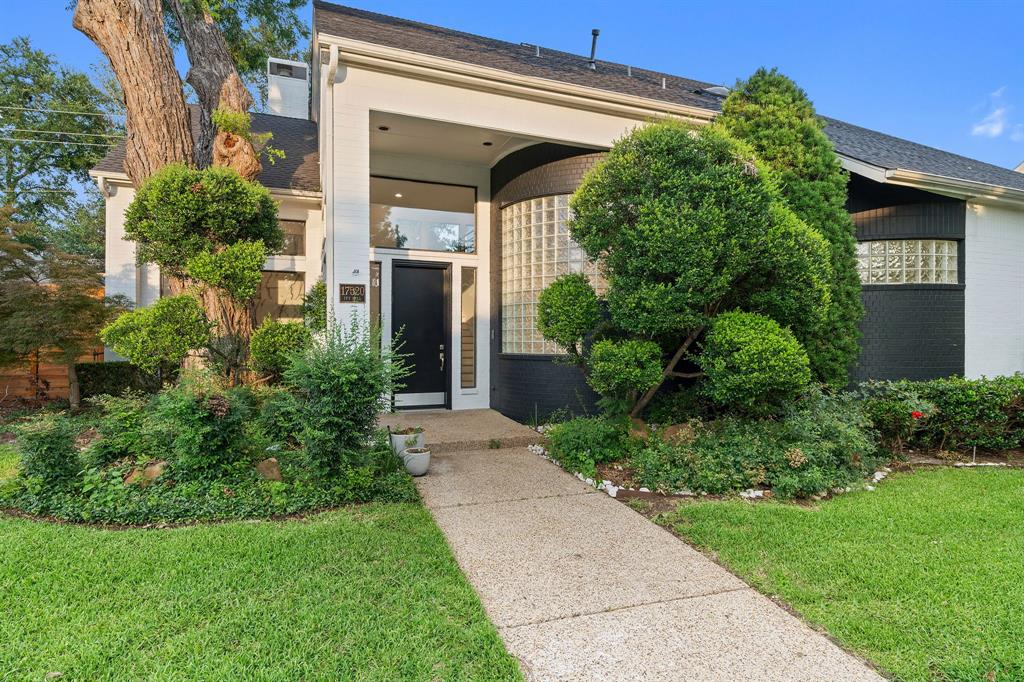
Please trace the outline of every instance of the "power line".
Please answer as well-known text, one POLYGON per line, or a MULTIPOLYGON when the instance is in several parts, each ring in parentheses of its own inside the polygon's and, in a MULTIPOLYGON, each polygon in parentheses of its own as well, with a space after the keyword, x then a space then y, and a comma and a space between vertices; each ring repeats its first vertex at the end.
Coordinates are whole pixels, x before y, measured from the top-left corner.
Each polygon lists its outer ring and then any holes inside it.
POLYGON ((78 146, 100 146, 104 148, 109 147, 111 143, 93 142, 74 142, 70 140, 50 139, 29 139, 25 137, 0 137, 0 140, 6 140, 10 142, 27 142, 37 144, 74 144, 78 146))
POLYGON ((117 139, 122 139, 126 136, 120 135, 116 135, 95 133, 64 131, 55 131, 36 129, 22 129, 15 128, 3 131, 4 132, 36 133, 62 135, 81 136, 86 136, 101 137, 117 139))
POLYGON ((88 112, 64 110, 44 108, 21 107, 13 106, 0 106, 0 109, 6 110, 27 111, 31 111, 45 113, 53 113, 77 115, 98 116, 105 117, 103 116, 117 117, 124 116, 124 114, 112 114, 96 112, 88 112))

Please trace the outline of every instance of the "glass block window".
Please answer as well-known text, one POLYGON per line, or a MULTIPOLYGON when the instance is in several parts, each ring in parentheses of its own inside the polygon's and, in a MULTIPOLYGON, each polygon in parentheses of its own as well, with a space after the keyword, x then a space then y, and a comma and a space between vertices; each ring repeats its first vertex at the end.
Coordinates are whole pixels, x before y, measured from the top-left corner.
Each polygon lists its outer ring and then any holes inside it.
POLYGON ((542 290, 559 276, 570 273, 582 272, 588 275, 593 285, 600 291, 604 287, 597 264, 589 261, 580 247, 570 238, 567 226, 569 214, 568 195, 558 195, 522 201, 501 209, 502 270, 502 352, 522 354, 557 354, 563 352, 558 346, 544 340, 536 326, 536 313, 538 297, 542 290))
POLYGON ((956 240, 880 240, 857 243, 858 268, 862 284, 881 284, 885 285, 927 283, 958 284, 958 248, 956 240))

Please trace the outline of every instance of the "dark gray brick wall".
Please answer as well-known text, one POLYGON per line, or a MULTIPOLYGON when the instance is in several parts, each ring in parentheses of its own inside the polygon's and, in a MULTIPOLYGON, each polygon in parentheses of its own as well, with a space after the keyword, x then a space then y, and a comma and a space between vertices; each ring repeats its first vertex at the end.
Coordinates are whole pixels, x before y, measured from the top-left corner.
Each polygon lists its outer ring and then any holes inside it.
POLYGON ((587 385, 580 369, 555 362, 553 356, 507 355, 501 354, 501 257, 500 210, 505 205, 530 198, 574 192, 587 172, 603 157, 602 153, 556 145, 537 145, 509 155, 492 169, 492 187, 499 187, 492 196, 491 245, 491 326, 493 333, 491 344, 491 407, 518 421, 529 421, 535 418, 544 418, 555 410, 567 409, 574 413, 593 412, 596 396, 587 385))
POLYGON ((866 286, 861 294, 866 313, 860 325, 862 336, 860 357, 852 378, 857 381, 869 379, 905 379, 923 380, 964 374, 964 290, 963 286, 943 285, 866 286))
MULTIPOLYGON (((851 374, 851 381, 871 379, 907 379, 924 380, 964 373, 965 306, 965 230, 966 206, 964 202, 942 198, 933 202, 923 202, 871 208, 850 214, 856 226, 858 240, 897 239, 952 239, 958 242, 959 285, 866 285, 861 292, 866 314, 860 325, 862 336, 859 358, 851 374)), ((912 198, 920 199, 920 193, 916 191, 912 198)))

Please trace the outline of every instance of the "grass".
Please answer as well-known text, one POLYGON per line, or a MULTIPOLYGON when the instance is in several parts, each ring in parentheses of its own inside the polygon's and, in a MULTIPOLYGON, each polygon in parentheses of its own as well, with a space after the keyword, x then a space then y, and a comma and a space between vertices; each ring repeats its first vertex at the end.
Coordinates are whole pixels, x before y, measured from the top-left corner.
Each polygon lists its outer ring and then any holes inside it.
POLYGON ((63 672, 62 680, 168 679, 251 680, 518 680, 517 664, 507 653, 425 508, 415 504, 376 504, 321 514, 302 521, 232 523, 165 530, 114 531, 0 517, 0 680, 40 680, 49 672, 63 672))
POLYGON ((869 658, 900 680, 1024 680, 1024 470, 941 469, 893 476, 875 490, 848 494, 809 508, 786 504, 733 501, 687 503, 657 520, 688 540, 717 554, 719 559, 763 592, 780 596, 808 620, 821 625, 850 648, 869 658))
POLYGON ((17 473, 19 457, 13 446, 4 444, 0 444, 0 482, 15 477, 17 473))

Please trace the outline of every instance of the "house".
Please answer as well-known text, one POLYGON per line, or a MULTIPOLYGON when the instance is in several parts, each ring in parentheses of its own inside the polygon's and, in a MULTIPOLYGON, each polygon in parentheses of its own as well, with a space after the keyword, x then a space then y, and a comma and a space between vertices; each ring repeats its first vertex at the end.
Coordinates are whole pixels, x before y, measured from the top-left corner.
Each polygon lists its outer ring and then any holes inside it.
MULTIPOLYGON (((560 273, 593 270, 566 232, 567 198, 614 140, 648 120, 669 116, 700 124, 711 121, 720 110, 726 89, 695 80, 523 44, 515 44, 322 2, 315 2, 312 65, 270 59, 271 115, 255 115, 254 130, 271 132, 288 157, 259 178, 281 203, 281 218, 292 240, 285 253, 267 260, 263 311, 283 317, 295 315, 300 294, 323 275, 335 317, 344 321, 353 314, 380 324, 386 340, 399 330, 416 369, 396 401, 398 407, 493 408, 521 420, 590 402, 593 397, 577 370, 554 361, 555 348, 541 338, 535 327, 537 293, 560 273)), ((1024 174, 910 142, 829 118, 826 129, 851 177, 848 208, 856 222, 865 307, 862 352, 853 377, 922 379, 959 374, 972 377, 1024 370, 1024 174)), ((133 193, 115 153, 93 171, 108 197, 108 289, 147 304, 160 295, 160 275, 151 266, 135 267, 131 244, 122 240, 122 214, 133 193)))

